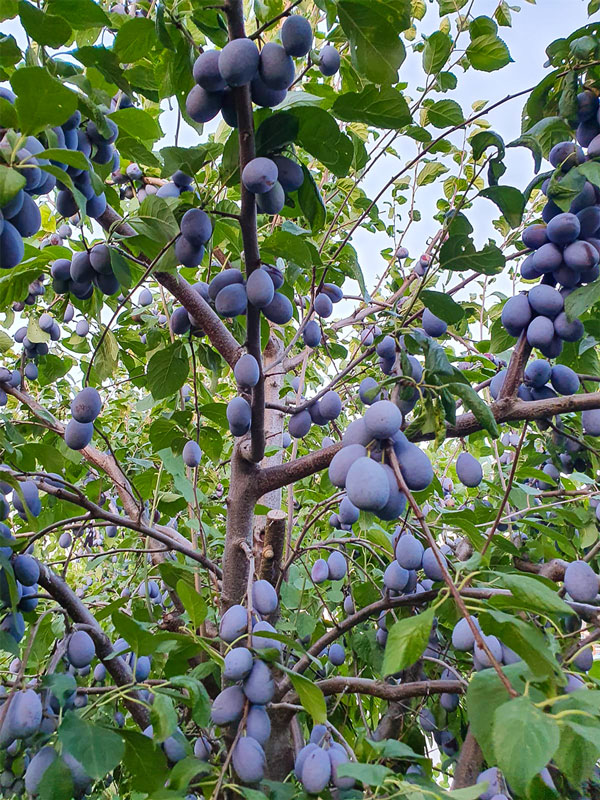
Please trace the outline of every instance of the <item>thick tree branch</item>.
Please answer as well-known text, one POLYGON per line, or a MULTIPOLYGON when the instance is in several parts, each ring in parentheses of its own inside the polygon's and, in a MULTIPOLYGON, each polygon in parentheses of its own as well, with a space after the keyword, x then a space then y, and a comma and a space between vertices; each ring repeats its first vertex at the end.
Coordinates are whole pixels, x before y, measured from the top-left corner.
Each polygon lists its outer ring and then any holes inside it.
POLYGON ((453 788, 455 790, 476 784, 476 780, 484 761, 482 752, 474 736, 469 728, 462 747, 454 773, 453 788))
POLYGON ((272 509, 267 514, 264 541, 261 560, 259 577, 269 581, 273 586, 277 586, 281 568, 281 563, 285 538, 285 530, 286 514, 283 510, 277 509, 272 509))
MULTIPOLYGON (((247 310, 247 349, 261 367, 259 381, 252 391, 252 411, 250 460, 258 464, 263 459, 265 446, 264 427, 264 379, 262 364, 260 310, 249 303, 247 310)), ((240 176, 247 163, 255 158, 254 122, 250 86, 246 84, 233 90, 238 123, 240 176)), ((241 205, 240 222, 243 243, 246 277, 261 266, 257 232, 257 217, 255 196, 241 183, 241 205)), ((230 41, 236 39, 245 37, 243 4, 242 0, 228 0, 225 5, 230 41)))
MULTIPOLYGON (((373 680, 349 676, 339 676, 330 678, 316 683, 325 696, 342 693, 363 694, 391 701, 405 700, 416 697, 426 697, 430 695, 446 693, 458 694, 466 691, 463 683, 457 680, 425 680, 402 684, 389 683, 379 680, 373 680)), ((298 697, 291 691, 284 697, 283 702, 298 702, 298 697)))
MULTIPOLYGON (((157 271, 153 273, 156 280, 164 286, 186 309, 202 329, 219 354, 233 367, 242 353, 241 347, 212 308, 191 286, 182 276, 176 274, 157 271)), ((135 236, 135 232, 110 206, 106 210, 97 221, 106 231, 114 231, 125 237, 135 236)))
MULTIPOLYGON (((528 402, 517 399, 506 398, 493 403, 490 408, 497 422, 520 421, 530 421, 567 413, 600 408, 600 392, 572 395, 528 402)), ((259 478, 262 493, 276 488, 284 486, 310 476, 326 468, 337 451, 342 447, 340 443, 327 448, 311 453, 292 462, 263 470, 259 478)), ((455 425, 446 427, 446 438, 461 438, 483 429, 473 413, 469 412, 458 417, 455 425)), ((421 433, 410 438, 415 442, 434 439, 435 433, 421 433)))
MULTIPOLYGON (((94 641, 97 656, 102 662, 113 679, 118 686, 134 685, 134 677, 130 668, 122 658, 115 657, 111 642, 94 617, 75 593, 42 562, 38 562, 40 569, 39 583, 68 614, 74 622, 87 625, 86 630, 94 641)), ((149 723, 149 712, 140 701, 137 691, 131 691, 132 700, 124 699, 124 703, 141 729, 145 729, 149 723)))

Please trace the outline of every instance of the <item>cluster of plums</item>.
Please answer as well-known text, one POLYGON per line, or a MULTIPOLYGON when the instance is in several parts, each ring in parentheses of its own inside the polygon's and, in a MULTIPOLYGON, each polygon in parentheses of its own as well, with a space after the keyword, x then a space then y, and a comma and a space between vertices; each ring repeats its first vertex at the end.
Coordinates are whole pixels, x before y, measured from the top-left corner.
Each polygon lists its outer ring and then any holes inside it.
MULTIPOLYGON (((321 289, 316 295, 314 301, 314 311, 319 318, 325 319, 331 316, 333 309, 333 304, 340 302, 343 298, 343 290, 335 284, 329 283, 324 283, 321 289)), ((321 342, 322 334, 321 326, 316 319, 310 318, 306 323, 302 332, 304 344, 313 349, 319 346, 321 342)))
POLYGON ((116 295, 120 288, 120 283, 113 270, 110 247, 103 243, 95 244, 90 250, 84 250, 74 253, 71 260, 60 258, 53 262, 51 269, 54 291, 58 294, 72 293, 78 300, 85 300, 91 297, 95 286, 106 296, 116 295))
POLYGON ((296 757, 294 771, 304 790, 310 794, 319 794, 330 784, 335 788, 345 790, 352 789, 355 783, 354 778, 338 776, 337 771, 340 766, 350 762, 350 758, 344 747, 333 740, 326 725, 318 724, 312 728, 308 744, 301 749, 296 757))
POLYGON ((274 155, 270 157, 257 157, 248 162, 242 172, 242 182, 246 189, 256 196, 257 207, 260 212, 272 215, 280 213, 284 207, 286 193, 297 191, 304 182, 304 174, 302 168, 298 163, 283 155, 274 155))
POLYGON ((94 387, 88 386, 79 392, 71 403, 71 419, 65 427, 64 438, 65 442, 70 449, 77 450, 83 449, 91 442, 94 431, 94 422, 100 413, 102 407, 102 403, 99 393, 94 387))
POLYGON ((338 393, 333 390, 328 390, 320 399, 312 401, 307 407, 291 415, 288 424, 288 429, 290 436, 296 439, 305 437, 309 432, 313 424, 323 427, 327 425, 338 417, 342 410, 342 402, 338 393))
POLYGON ((265 618, 276 611, 278 603, 277 592, 267 580, 256 580, 252 587, 252 615, 243 605, 235 605, 229 608, 221 618, 219 629, 219 635, 222 641, 232 646, 225 655, 223 673, 224 679, 232 684, 226 687, 214 700, 211 711, 212 722, 222 728, 233 724, 235 733, 240 721, 244 719, 244 729, 233 750, 232 761, 236 773, 241 781, 250 785, 262 781, 266 762, 263 746, 270 737, 271 723, 265 707, 274 697, 275 687, 270 667, 257 655, 257 651, 271 649, 281 652, 281 643, 269 636, 277 631, 265 618), (252 649, 240 645, 240 641, 248 635, 249 621, 251 633, 250 643, 252 649))
POLYGON ((337 513, 340 523, 351 525, 357 521, 361 510, 374 512, 380 519, 387 521, 398 519, 406 507, 406 496, 399 490, 397 477, 391 464, 391 451, 395 454, 401 472, 410 491, 420 491, 426 489, 433 479, 433 469, 428 457, 418 446, 410 442, 400 429, 403 420, 402 413, 391 400, 377 400, 368 407, 363 416, 351 422, 342 437, 342 447, 334 456, 329 466, 328 475, 333 485, 346 490, 346 496, 342 499, 337 513))
MULTIPOLYGON (((64 145, 67 149, 80 151, 93 162, 99 165, 111 164, 113 170, 118 169, 120 161, 119 154, 114 145, 119 133, 118 128, 114 121, 107 117, 103 118, 104 128, 91 120, 86 123, 85 130, 81 125, 81 114, 77 110, 68 121, 62 125, 64 145)), ((104 192, 97 194, 92 182, 89 170, 57 164, 71 176, 75 189, 83 196, 85 203, 85 213, 90 217, 96 219, 103 214, 107 206, 106 196, 104 192)), ((65 218, 71 218, 80 211, 76 198, 70 188, 59 183, 59 191, 56 200, 56 211, 65 218)))
MULTIPOLYGON (((310 52, 313 41, 313 33, 309 21, 297 14, 286 18, 281 28, 281 43, 267 42, 260 51, 252 39, 240 38, 230 41, 221 51, 207 50, 196 59, 193 69, 195 85, 190 91, 186 100, 186 109, 190 118, 198 123, 205 123, 213 119, 221 112, 224 120, 230 127, 238 127, 238 122, 233 89, 249 85, 252 101, 259 106, 274 107, 282 103, 295 79, 295 67, 293 59, 306 56, 310 52)), ((338 71, 340 64, 340 55, 331 45, 325 45, 318 54, 318 66, 323 75, 332 76, 338 71)))
POLYGON ((183 215, 180 225, 180 235, 175 244, 175 253, 179 264, 189 268, 195 268, 200 264, 204 255, 206 245, 212 234, 212 223, 210 217, 201 209, 194 208, 189 210, 183 215))
MULTIPOLYGON (((10 570, 0 567, 0 609, 11 609, 0 621, 0 630, 8 634, 18 643, 24 635, 25 625, 23 614, 34 610, 38 603, 37 595, 40 570, 37 560, 28 553, 14 554, 13 546, 17 543, 5 522, 0 522, 0 555, 9 560, 10 570)), ((19 513, 24 513, 24 507, 18 494, 7 483, 0 483, 0 519, 6 519, 9 512, 9 505, 4 495, 13 490, 13 504, 19 513)), ((31 505, 34 505, 34 498, 30 497, 31 505)), ((26 488, 23 492, 24 496, 29 493, 26 488)), ((26 485, 22 483, 22 488, 26 485)))

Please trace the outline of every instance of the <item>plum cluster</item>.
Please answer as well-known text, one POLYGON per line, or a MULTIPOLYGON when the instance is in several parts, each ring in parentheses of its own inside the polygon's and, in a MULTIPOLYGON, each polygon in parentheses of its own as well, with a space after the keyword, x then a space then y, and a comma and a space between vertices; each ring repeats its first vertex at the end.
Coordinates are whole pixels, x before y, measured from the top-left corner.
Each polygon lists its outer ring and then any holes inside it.
POLYGON ((102 407, 102 403, 99 393, 94 387, 88 386, 78 393, 71 403, 71 419, 67 424, 64 434, 64 440, 69 448, 76 451, 85 448, 92 440, 94 429, 94 422, 99 415, 102 407))
POLYGON ((600 190, 587 180, 572 201, 569 210, 565 212, 551 199, 555 188, 571 169, 600 154, 600 139, 588 135, 597 128, 598 97, 587 90, 578 95, 580 125, 577 131, 577 140, 588 148, 587 156, 582 148, 572 141, 557 143, 550 152, 549 159, 556 173, 542 185, 542 190, 549 198, 542 211, 543 224, 534 224, 525 229, 522 237, 524 245, 532 251, 521 264, 521 275, 526 280, 542 280, 525 295, 518 295, 506 302, 502 314, 502 322, 509 335, 518 336, 525 330, 529 344, 538 349, 548 358, 556 358, 560 353, 564 342, 576 342, 582 338, 584 329, 580 319, 569 320, 564 309, 564 298, 576 288, 594 282, 600 274, 600 241, 598 234, 600 227, 600 190))
MULTIPOLYGON (((324 283, 320 290, 316 295, 314 301, 314 311, 319 318, 325 319, 331 316, 333 309, 333 305, 339 302, 343 299, 343 290, 335 284, 329 283, 324 283)), ((319 346, 321 342, 322 334, 321 326, 317 320, 313 318, 306 323, 302 332, 304 344, 313 349, 319 346)))
POLYGON ((110 247, 102 242, 93 246, 89 251, 85 250, 74 253, 71 261, 65 258, 60 258, 53 262, 51 269, 54 291, 58 294, 73 294, 78 300, 88 300, 92 295, 95 286, 106 296, 116 295, 120 288, 120 283, 113 270, 110 247))
MULTIPOLYGON (((328 580, 332 581, 345 579, 347 571, 347 564, 344 555, 338 551, 332 551, 327 560, 320 558, 314 562, 311 572, 311 578, 314 584, 320 584, 328 580)), ((330 519, 330 523, 338 523, 333 526, 339 527, 339 517, 335 515, 335 519, 330 519)))
POLYGON ((212 223, 210 217, 201 209, 194 208, 189 210, 183 215, 180 225, 180 235, 175 244, 175 253, 179 263, 185 267, 196 268, 201 262, 204 255, 206 245, 212 234, 212 223))
MULTIPOLYGON (((0 609, 10 609, 0 623, 0 630, 8 634, 18 643, 24 635, 25 625, 23 614, 34 610, 38 603, 37 594, 40 571, 38 561, 29 553, 14 554, 13 546, 17 543, 5 522, 0 522, 0 554, 9 561, 9 568, 0 567, 0 609)), ((13 490, 13 504, 19 513, 24 513, 24 506, 18 494, 7 483, 0 483, 0 519, 7 519, 9 508, 5 495, 13 490)), ((39 514, 42 505, 36 506, 40 501, 35 484, 28 481, 20 484, 26 506, 39 514), (36 491, 31 490, 32 485, 36 491)))
MULTIPOLYGON (((98 165, 111 165, 113 171, 118 169, 120 161, 119 154, 114 145, 119 133, 116 123, 106 116, 100 127, 90 119, 84 129, 81 125, 82 120, 80 112, 76 111, 62 127, 63 137, 58 136, 60 146, 72 150, 76 150, 98 165)), ((57 163, 72 179, 75 188, 85 199, 85 212, 90 218, 98 219, 108 207, 105 192, 97 194, 93 184, 89 170, 57 163)), ((59 191, 56 200, 57 213, 66 218, 70 218, 78 214, 79 208, 76 198, 68 186, 58 182, 59 191)))
POLYGON ((328 390, 320 399, 311 401, 307 407, 292 414, 288 424, 288 428, 290 436, 296 439, 305 437, 309 432, 313 424, 323 427, 327 425, 334 420, 340 415, 342 408, 342 402, 338 393, 333 390, 328 390))
POLYGON ((333 740, 327 726, 322 724, 317 724, 312 729, 308 743, 299 752, 296 758, 294 771, 304 790, 309 794, 319 794, 330 784, 337 789, 348 790, 354 788, 355 782, 353 778, 338 776, 337 771, 339 766, 350 762, 350 758, 344 747, 333 740))
MULTIPOLYGON (((523 381, 518 388, 518 397, 522 400, 527 401, 548 399, 562 395, 569 395, 577 393, 580 387, 580 381, 578 375, 570 368, 564 365, 552 365, 544 359, 535 359, 526 366, 523 381)), ((506 375, 505 369, 495 374, 490 384, 490 392, 494 400, 498 398, 502 389, 506 375)))
POLYGON ((363 416, 351 422, 342 438, 342 448, 333 458, 329 466, 329 477, 333 485, 346 490, 346 495, 341 501, 338 512, 339 521, 343 524, 350 525, 357 521, 361 510, 371 511, 382 520, 387 521, 398 519, 406 507, 406 497, 398 487, 398 481, 392 465, 396 460, 408 488, 412 491, 421 491, 427 488, 433 479, 433 469, 428 457, 418 446, 410 442, 400 429, 403 421, 402 413, 394 403, 388 400, 378 400, 367 408, 363 416))
POLYGON ((286 193, 296 191, 301 187, 304 181, 304 174, 302 168, 298 163, 283 155, 274 155, 270 157, 257 157, 248 162, 242 172, 242 183, 247 190, 256 196, 257 207, 259 212, 271 215, 279 214, 284 207, 286 193))
MULTIPOLYGON (((224 120, 230 127, 238 127, 234 89, 249 85, 252 101, 261 107, 274 107, 282 103, 295 80, 295 67, 293 59, 306 56, 312 48, 313 34, 309 21, 297 14, 286 18, 281 28, 281 43, 267 42, 260 51, 252 39, 240 38, 230 41, 221 51, 207 50, 196 59, 193 68, 193 77, 196 85, 190 90, 186 100, 186 110, 191 119, 198 123, 205 123, 213 119, 221 112, 224 120)), ((319 51, 317 63, 322 74, 329 77, 337 73, 340 65, 340 56, 333 46, 327 45, 319 51)))
POLYGON ((269 636, 277 631, 267 620, 260 618, 273 614, 278 604, 277 593, 267 580, 256 580, 252 586, 251 649, 237 643, 248 634, 249 620, 248 609, 241 605, 231 606, 220 619, 219 634, 221 640, 232 646, 225 655, 223 674, 224 679, 230 683, 214 700, 211 711, 211 718, 214 724, 222 728, 232 724, 235 730, 241 720, 245 719, 244 735, 238 739, 232 758, 233 766, 240 780, 248 784, 258 783, 263 778, 266 761, 263 745, 268 741, 271 731, 271 723, 265 707, 274 697, 275 686, 270 667, 257 655, 257 651, 269 649, 281 652, 281 643, 269 636))

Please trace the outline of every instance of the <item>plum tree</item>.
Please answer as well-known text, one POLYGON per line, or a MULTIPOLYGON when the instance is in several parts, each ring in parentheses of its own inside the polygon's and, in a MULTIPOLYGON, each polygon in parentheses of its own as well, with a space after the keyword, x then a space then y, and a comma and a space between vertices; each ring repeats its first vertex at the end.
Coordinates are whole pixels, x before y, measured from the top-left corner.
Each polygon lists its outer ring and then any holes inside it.
POLYGON ((593 797, 598 793, 594 651, 598 601, 598 383, 600 229, 598 29, 581 7, 547 50, 531 35, 532 57, 549 65, 538 87, 487 96, 467 114, 461 89, 465 76, 495 72, 511 61, 509 46, 524 24, 505 3, 440 4, 441 21, 428 3, 258 3, 196 4, 193 10, 168 0, 160 3, 53 5, 48 9, 19 4, 2 51, 0 229, 0 371, 0 667, 8 678, 0 691, 0 787, 5 797, 152 797, 164 791, 188 797, 397 795, 415 790, 436 797, 453 789, 490 798, 593 797), (521 137, 506 147, 502 132, 516 95, 522 96, 521 137), (531 174, 514 160, 523 145, 533 157, 531 174))

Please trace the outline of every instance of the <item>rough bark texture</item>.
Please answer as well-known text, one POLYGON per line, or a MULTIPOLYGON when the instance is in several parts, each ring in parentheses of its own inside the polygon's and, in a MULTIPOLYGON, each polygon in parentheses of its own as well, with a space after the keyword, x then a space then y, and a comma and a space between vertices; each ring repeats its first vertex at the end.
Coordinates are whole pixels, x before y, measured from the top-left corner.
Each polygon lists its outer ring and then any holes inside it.
POLYGON ((483 761, 483 755, 477 742, 470 729, 469 729, 461 750, 459 758, 454 771, 453 789, 458 789, 467 787, 475 784, 477 776, 482 769, 483 761))

